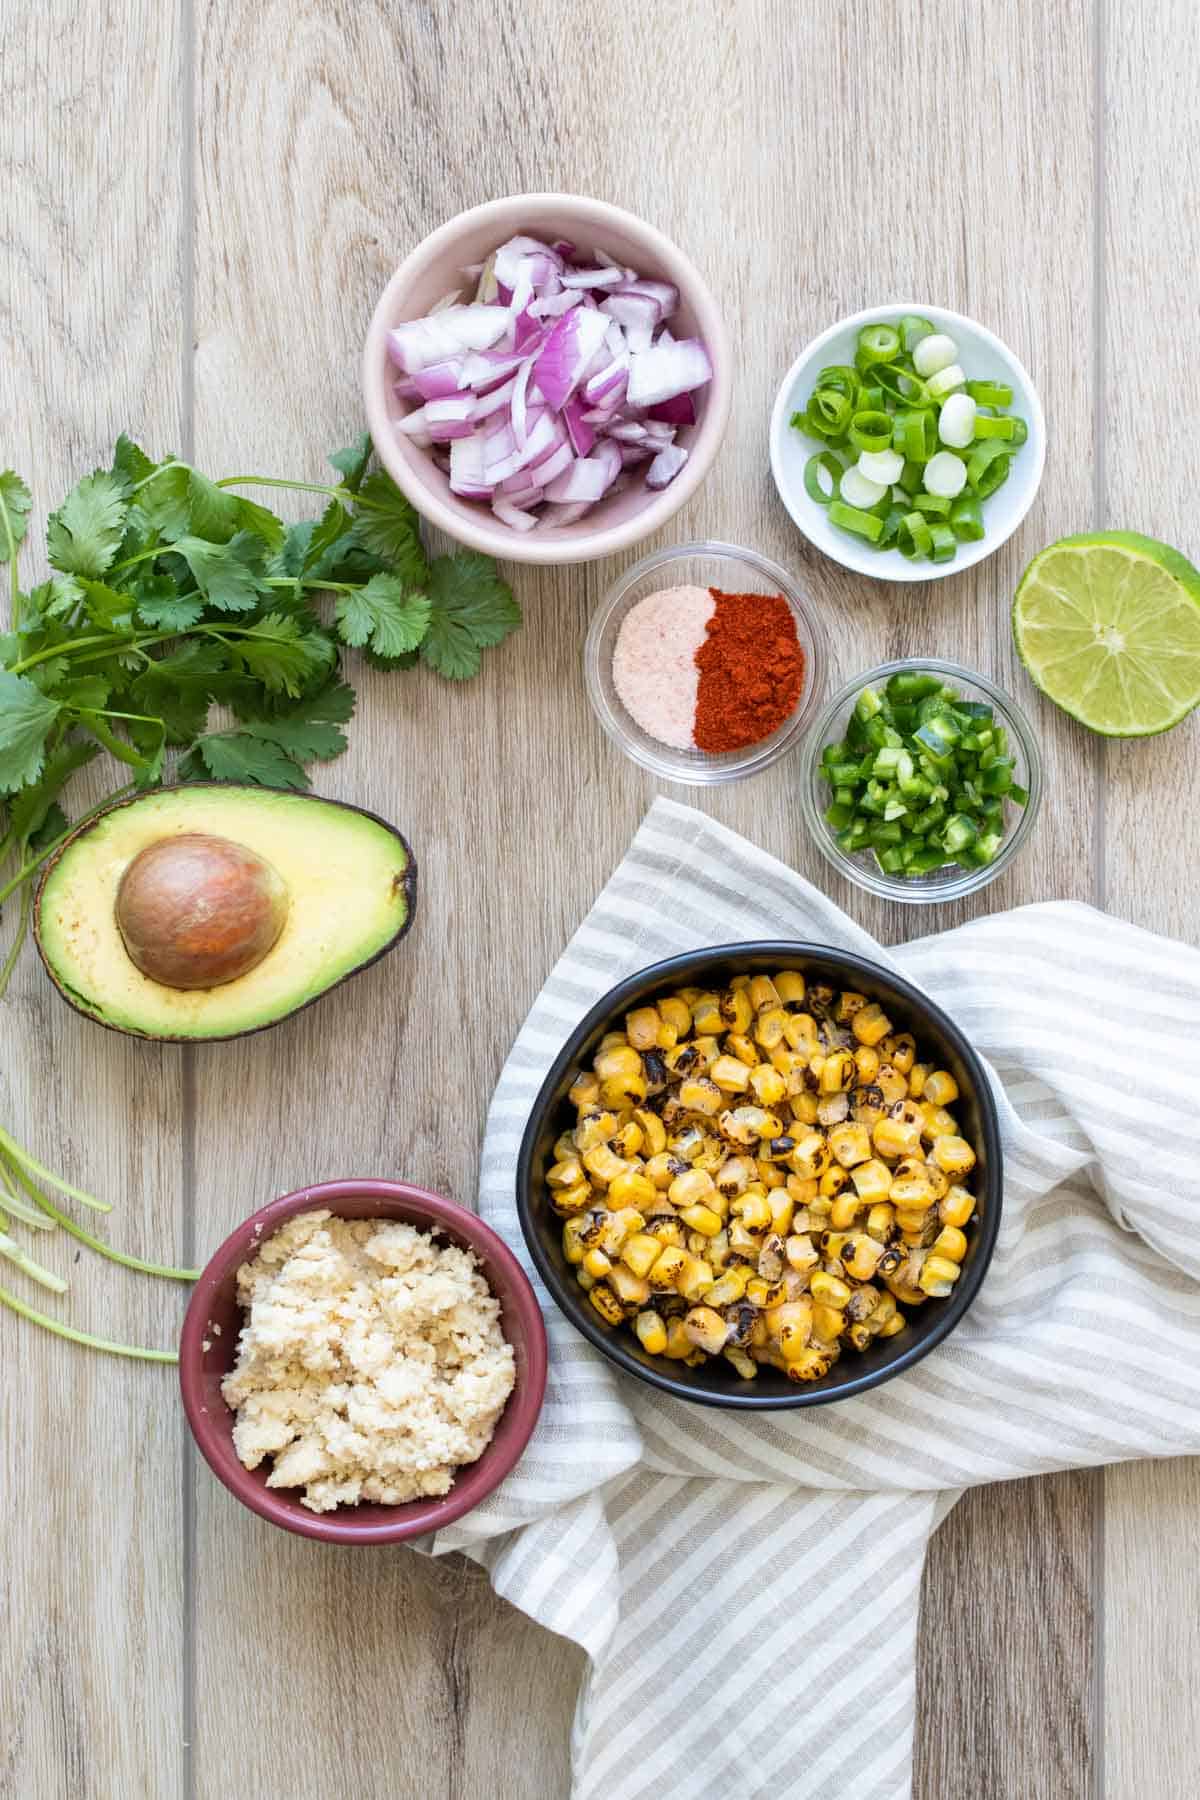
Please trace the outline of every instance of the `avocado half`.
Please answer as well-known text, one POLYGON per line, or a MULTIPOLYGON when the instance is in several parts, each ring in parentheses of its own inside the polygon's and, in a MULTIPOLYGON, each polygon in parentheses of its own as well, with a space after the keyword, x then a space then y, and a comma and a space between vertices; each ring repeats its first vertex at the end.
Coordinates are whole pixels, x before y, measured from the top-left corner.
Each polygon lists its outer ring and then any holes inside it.
POLYGON ((411 925, 416 896, 416 865, 403 835, 383 818, 347 803, 305 794, 237 784, 203 783, 153 790, 118 803, 82 826, 62 845, 42 875, 35 903, 34 935, 45 969, 66 1002, 90 1019, 124 1034, 166 1041, 226 1040, 271 1027, 310 1004, 393 949, 411 925), (256 966, 221 985, 204 988, 169 986, 145 976, 131 958, 117 920, 117 901, 123 875, 137 856, 161 841, 196 833, 244 846, 276 870, 287 891, 287 912, 277 938, 256 966))

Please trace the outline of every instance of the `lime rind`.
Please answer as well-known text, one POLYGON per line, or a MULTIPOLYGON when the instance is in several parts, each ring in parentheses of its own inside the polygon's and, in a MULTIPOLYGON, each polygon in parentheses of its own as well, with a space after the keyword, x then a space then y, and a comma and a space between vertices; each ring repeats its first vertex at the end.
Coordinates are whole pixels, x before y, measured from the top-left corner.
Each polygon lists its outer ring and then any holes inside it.
POLYGON ((1174 548, 1137 533, 1116 531, 1075 535, 1056 541, 1032 560, 1016 590, 1012 618, 1015 643, 1032 681, 1058 706, 1093 731, 1116 738, 1155 735, 1172 728, 1200 704, 1200 572, 1174 548))

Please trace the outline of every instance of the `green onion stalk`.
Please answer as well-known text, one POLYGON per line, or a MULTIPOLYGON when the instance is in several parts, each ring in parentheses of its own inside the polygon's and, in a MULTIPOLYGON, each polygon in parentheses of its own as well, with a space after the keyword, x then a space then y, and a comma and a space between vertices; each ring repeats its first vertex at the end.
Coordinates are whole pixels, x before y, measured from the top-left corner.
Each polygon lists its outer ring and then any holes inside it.
MULTIPOLYGON (((67 1291, 68 1283, 36 1261, 6 1227, 17 1222, 30 1229, 51 1232, 59 1228, 91 1250, 113 1262, 138 1273, 189 1283, 197 1279, 201 1271, 156 1264, 122 1252, 83 1227, 44 1192, 47 1187, 66 1199, 103 1214, 112 1206, 64 1180, 39 1162, 5 1130, 0 1127, 0 1256, 48 1291, 59 1296, 67 1291)), ((36 1309, 8 1289, 0 1285, 0 1303, 27 1320, 63 1338, 95 1350, 146 1361, 176 1363, 176 1353, 120 1343, 86 1333, 36 1309)))

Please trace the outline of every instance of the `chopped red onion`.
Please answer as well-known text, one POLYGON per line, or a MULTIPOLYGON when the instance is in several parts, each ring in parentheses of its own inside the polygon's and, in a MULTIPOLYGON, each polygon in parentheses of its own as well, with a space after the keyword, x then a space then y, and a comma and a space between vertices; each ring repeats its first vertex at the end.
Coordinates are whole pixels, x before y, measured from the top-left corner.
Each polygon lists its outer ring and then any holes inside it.
POLYGON ((649 408, 647 412, 648 420, 665 422, 678 427, 694 425, 696 417, 694 404, 690 392, 684 392, 649 408))
POLYGON ((646 476, 646 486, 655 489, 665 488, 681 470, 688 460, 688 451, 680 446, 668 445, 659 451, 652 461, 646 476))
POLYGON ((396 400, 414 409, 393 420, 396 432, 429 452, 460 498, 489 502, 495 517, 516 531, 567 526, 598 502, 642 479, 652 489, 665 488, 688 462, 688 449, 674 440, 697 423, 694 394, 713 374, 704 345, 697 339, 676 340, 666 325, 680 302, 673 284, 644 278, 597 245, 587 257, 565 239, 551 243, 519 233, 463 275, 476 282, 474 299, 464 303, 459 292, 446 295, 427 316, 395 327, 388 340, 396 400))
POLYGON ((583 457, 590 453, 596 441, 596 434, 586 414, 578 392, 567 403, 562 412, 572 447, 577 455, 583 457))
POLYGON ((435 440, 449 440, 470 434, 474 428, 476 400, 472 394, 461 394, 428 401, 424 409, 425 427, 435 440))
POLYGON ((413 384, 419 394, 426 400, 434 400, 457 394, 465 384, 462 380, 463 358, 454 358, 420 369, 412 378, 413 384))
POLYGON ((536 360, 537 379, 549 405, 556 411, 561 409, 574 392, 588 365, 604 338, 607 323, 597 312, 577 307, 557 321, 540 351, 536 360))
POLYGON ((492 511, 500 521, 515 530, 523 532, 534 529, 538 523, 537 516, 497 497, 492 502, 492 511))
POLYGON ((527 472, 530 477, 535 477, 540 485, 545 487, 571 467, 576 458, 571 444, 567 442, 559 445, 547 456, 538 462, 527 472))
POLYGON ((704 345, 697 339, 688 339, 665 346, 656 346, 632 355, 627 398, 631 404, 644 407, 654 406, 707 383, 712 378, 712 369, 704 345))

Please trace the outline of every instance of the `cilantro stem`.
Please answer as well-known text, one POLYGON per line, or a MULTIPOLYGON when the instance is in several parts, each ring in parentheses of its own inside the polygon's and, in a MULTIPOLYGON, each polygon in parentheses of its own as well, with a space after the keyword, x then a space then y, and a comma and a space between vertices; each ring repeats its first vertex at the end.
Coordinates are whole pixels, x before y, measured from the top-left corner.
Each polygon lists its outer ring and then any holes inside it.
POLYGON ((84 812, 57 837, 39 851, 37 855, 23 866, 0 890, 0 905, 10 898, 75 831, 101 812, 137 791, 137 784, 130 783, 106 797, 84 812))
POLYGON ((130 497, 152 482, 163 474, 177 468, 185 469, 192 473, 192 466, 179 459, 169 459, 156 467, 144 478, 129 489, 130 497))
POLYGON ((153 1350, 116 1343, 87 1334, 38 1312, 4 1288, 0 1286, 0 1302, 21 1316, 61 1337, 90 1348, 131 1358, 173 1364, 178 1361, 176 1352, 153 1350))
POLYGON ((311 483, 252 475, 235 475, 218 480, 214 485, 220 488, 244 485, 258 485, 282 489, 323 494, 331 498, 354 501, 356 497, 342 485, 335 487, 311 483))
POLYGON ((169 545, 159 545, 138 553, 114 565, 107 571, 107 575, 113 575, 147 560, 153 559, 170 552, 173 547, 169 545))
MULTIPOLYGON (((111 754, 126 765, 139 769, 148 768, 148 760, 121 739, 103 723, 102 716, 96 712, 80 710, 78 715, 86 727, 111 754)), ((106 716, 129 718, 138 716, 122 714, 111 714, 106 716)), ((162 721, 148 721, 158 723, 162 721)))
POLYGON ((29 669, 55 657, 70 656, 77 650, 99 645, 105 646, 104 654, 116 654, 119 649, 137 648, 140 642, 157 642, 176 633, 164 633, 148 638, 137 639, 137 634, 131 634, 126 642, 113 633, 91 635, 48 646, 10 666, 8 672, 14 674, 22 674, 29 669))
POLYGON ((0 1000, 5 995, 15 966, 28 932, 32 895, 32 889, 26 886, 22 892, 16 933, 3 964, 0 968, 0 1000))
POLYGON ((79 1241, 108 1259, 134 1271, 186 1282, 195 1282, 202 1271, 157 1265, 119 1251, 88 1232, 57 1207, 30 1181, 16 1162, 9 1159, 0 1151, 0 1166, 16 1179, 35 1203, 47 1216, 79 1241))

